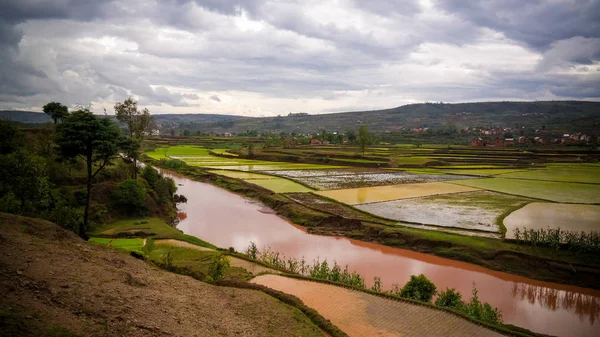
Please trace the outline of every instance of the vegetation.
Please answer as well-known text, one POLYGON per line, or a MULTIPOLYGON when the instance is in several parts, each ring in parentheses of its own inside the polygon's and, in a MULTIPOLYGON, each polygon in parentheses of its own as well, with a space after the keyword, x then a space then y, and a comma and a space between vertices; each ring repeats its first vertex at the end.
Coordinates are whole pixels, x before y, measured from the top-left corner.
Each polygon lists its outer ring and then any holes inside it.
POLYGON ((83 222, 79 225, 79 235, 83 238, 87 238, 86 233, 89 222, 89 213, 93 181, 97 174, 103 169, 118 155, 121 136, 119 131, 115 124, 111 120, 104 118, 100 118, 92 114, 92 112, 86 109, 81 109, 74 112, 66 118, 63 121, 57 128, 57 132, 56 143, 60 154, 62 158, 72 160, 78 158, 82 159, 86 164, 87 179, 86 188, 87 197, 85 205, 84 216, 83 222))
POLYGON ((368 126, 363 124, 359 129, 358 136, 358 142, 360 146, 361 151, 364 157, 365 150, 367 146, 371 144, 372 138, 369 132, 368 126))
POLYGON ((522 230, 517 227, 514 231, 515 240, 519 243, 530 245, 534 247, 548 247, 557 252, 562 247, 575 252, 579 253, 583 252, 590 253, 600 252, 600 233, 595 231, 586 232, 582 231, 580 232, 565 230, 559 228, 537 229, 529 229, 524 226, 522 230))
POLYGON ((54 122, 55 125, 61 120, 65 118, 69 115, 68 108, 62 104, 58 102, 50 102, 43 106, 43 112, 50 116, 54 122))
POLYGON ((407 283, 402 289, 400 293, 401 297, 412 299, 423 302, 430 302, 435 294, 436 292, 436 286, 430 281, 422 274, 417 276, 411 275, 410 279, 407 283))

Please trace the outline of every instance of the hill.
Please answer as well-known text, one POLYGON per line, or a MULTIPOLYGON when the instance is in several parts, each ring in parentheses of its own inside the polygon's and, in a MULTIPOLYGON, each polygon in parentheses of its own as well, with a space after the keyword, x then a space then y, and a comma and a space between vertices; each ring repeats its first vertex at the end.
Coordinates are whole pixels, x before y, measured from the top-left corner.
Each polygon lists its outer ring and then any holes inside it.
POLYGON ((459 128, 474 127, 510 127, 543 128, 559 132, 596 132, 600 130, 600 102, 574 101, 547 101, 543 102, 491 102, 450 104, 436 103, 412 104, 389 109, 300 116, 288 116, 253 118, 232 118, 227 125, 220 123, 195 123, 181 126, 192 131, 199 130, 203 132, 243 132, 247 130, 256 130, 260 132, 283 132, 310 133, 325 129, 329 132, 340 131, 357 130, 361 124, 367 124, 371 130, 378 132, 394 132, 417 127, 439 128, 450 124, 459 128))
POLYGON ((87 243, 74 234, 46 221, 0 213, 0 293, 0 336, 239 336, 322 336, 321 332, 299 311, 259 291, 218 287, 184 276, 163 271, 119 251, 87 243))
MULTIPOLYGON (((163 133, 173 129, 180 131, 186 129, 194 132, 199 131, 203 133, 238 133, 254 130, 260 132, 313 133, 326 128, 327 132, 355 130, 362 124, 366 124, 375 132, 396 132, 408 129, 421 127, 438 128, 450 125, 460 128, 473 127, 521 127, 537 129, 544 128, 550 131, 569 133, 577 132, 600 133, 600 102, 580 101, 537 101, 535 102, 485 102, 446 104, 442 103, 433 103, 411 104, 389 109, 321 114, 317 115, 302 115, 267 117, 249 117, 214 114, 154 114, 156 121, 163 133)), ((0 111, 0 119, 6 118, 25 123, 41 123, 50 121, 49 117, 41 113, 18 111, 0 111)))

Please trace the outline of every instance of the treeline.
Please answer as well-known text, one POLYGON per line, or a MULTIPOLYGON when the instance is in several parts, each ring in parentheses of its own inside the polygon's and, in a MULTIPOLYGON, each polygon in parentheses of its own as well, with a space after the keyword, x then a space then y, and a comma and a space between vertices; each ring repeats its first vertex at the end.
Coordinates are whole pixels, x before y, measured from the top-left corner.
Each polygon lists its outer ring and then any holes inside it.
POLYGON ((75 232, 85 238, 88 230, 115 217, 138 215, 153 215, 168 219, 176 218, 175 199, 180 200, 175 194, 177 188, 172 179, 165 177, 149 166, 145 168, 139 178, 137 161, 141 151, 142 141, 154 122, 147 110, 138 111, 136 102, 129 99, 115 106, 117 119, 125 124, 129 134, 124 134, 113 120, 95 115, 87 108, 79 108, 71 112, 62 104, 55 102, 44 105, 44 110, 55 121, 34 129, 24 129, 10 121, 0 120, 0 211, 9 213, 46 219, 75 232))
POLYGON ((517 227, 513 231, 515 239, 518 243, 528 244, 535 247, 548 247, 556 251, 562 248, 577 252, 600 252, 600 233, 595 231, 586 232, 582 231, 561 230, 560 228, 551 228, 529 229, 525 227, 521 229, 517 227))
POLYGON ((437 287, 422 274, 411 276, 409 281, 402 287, 398 284, 392 284, 389 290, 383 290, 383 285, 379 277, 374 277, 372 288, 367 288, 363 277, 355 272, 349 272, 347 264, 343 269, 335 261, 331 267, 326 260, 321 262, 318 258, 312 264, 303 259, 287 258, 281 254, 268 248, 260 251, 254 242, 250 242, 245 254, 251 259, 287 272, 298 274, 319 280, 324 280, 343 284, 362 289, 367 289, 374 292, 386 294, 390 296, 418 301, 431 304, 433 297, 437 295, 434 305, 458 311, 474 319, 494 324, 502 323, 502 316, 500 311, 489 304, 479 301, 478 290, 473 286, 471 301, 463 301, 462 294, 454 289, 447 288, 443 291, 437 293, 437 287))

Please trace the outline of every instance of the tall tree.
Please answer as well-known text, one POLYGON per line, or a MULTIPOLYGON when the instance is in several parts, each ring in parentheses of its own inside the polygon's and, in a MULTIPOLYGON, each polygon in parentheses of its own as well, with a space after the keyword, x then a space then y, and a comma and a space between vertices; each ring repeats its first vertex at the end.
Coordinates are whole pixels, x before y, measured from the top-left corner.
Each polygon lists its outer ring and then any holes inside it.
POLYGON ((137 102, 131 98, 127 98, 123 103, 117 103, 114 107, 117 120, 127 125, 130 137, 135 139, 142 140, 151 133, 154 127, 154 118, 149 113, 148 109, 139 110, 137 106, 137 102))
POLYGON ((61 120, 68 116, 68 108, 60 103, 58 102, 50 102, 43 106, 43 112, 49 115, 53 120, 55 125, 61 120))
POLYGON ((103 169, 118 155, 122 141, 122 137, 116 124, 111 120, 107 118, 100 118, 94 115, 87 109, 83 108, 74 112, 62 121, 57 128, 56 143, 61 157, 68 159, 81 158, 86 163, 87 171, 87 185, 86 183, 87 197, 84 213, 84 220, 79 227, 79 234, 82 238, 87 239, 86 231, 88 226, 89 216, 89 209, 93 184, 93 180, 98 173, 103 169))
MULTIPOLYGON (((131 98, 127 98, 123 103, 117 103, 114 108, 115 110, 117 120, 127 125, 130 137, 132 141, 134 140, 138 142, 140 147, 145 137, 151 134, 155 126, 154 118, 150 115, 148 109, 139 110, 137 106, 137 102, 131 98)), ((137 164, 139 157, 139 151, 132 151, 127 154, 133 163, 133 178, 136 179, 138 171, 137 164)))
POLYGON ((369 132, 368 126, 363 124, 359 129, 358 136, 358 140, 363 156, 364 156, 365 151, 366 147, 370 144, 371 140, 371 136, 369 132))

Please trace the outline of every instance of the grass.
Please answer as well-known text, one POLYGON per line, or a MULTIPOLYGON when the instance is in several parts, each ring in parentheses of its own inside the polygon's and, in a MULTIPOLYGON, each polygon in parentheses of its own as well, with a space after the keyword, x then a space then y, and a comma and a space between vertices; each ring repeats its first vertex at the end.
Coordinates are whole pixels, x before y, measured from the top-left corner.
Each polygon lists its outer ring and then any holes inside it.
POLYGON ((89 239, 88 242, 94 243, 102 245, 107 245, 114 239, 108 238, 103 238, 93 237, 89 239))
POLYGON ((151 238, 158 239, 175 239, 184 241, 201 246, 209 248, 216 249, 215 246, 200 239, 183 233, 174 227, 169 225, 159 218, 140 218, 138 219, 127 219, 104 225, 89 234, 96 241, 101 239, 110 240, 108 237, 114 238, 119 236, 119 233, 129 233, 126 231, 138 229, 148 233, 155 233, 151 238))
POLYGON ((144 244, 142 239, 114 239, 110 245, 110 246, 131 251, 141 252, 142 248, 144 244))
MULTIPOLYGON (((180 270, 184 270, 187 274, 202 280, 208 273, 210 262, 215 254, 221 254, 220 252, 214 251, 201 251, 193 248, 179 247, 166 244, 155 244, 148 254, 148 259, 160 265, 165 266, 167 253, 172 257, 171 267, 180 270)), ((236 267, 229 267, 226 272, 225 276, 225 280, 234 280, 245 281, 251 278, 252 274, 242 268, 236 267)))
POLYGON ((501 178, 485 178, 481 179, 472 179, 453 181, 450 183, 466 186, 504 193, 557 202, 570 203, 578 203, 591 204, 600 203, 600 189, 597 185, 575 183, 542 181, 501 178))

